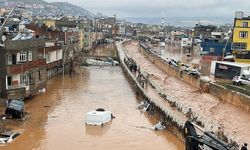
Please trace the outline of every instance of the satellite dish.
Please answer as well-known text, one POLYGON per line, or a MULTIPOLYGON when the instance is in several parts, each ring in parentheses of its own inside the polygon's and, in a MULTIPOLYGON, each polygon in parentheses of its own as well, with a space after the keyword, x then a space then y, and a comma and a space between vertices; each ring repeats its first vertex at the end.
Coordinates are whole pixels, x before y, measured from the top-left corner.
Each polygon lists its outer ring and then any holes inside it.
POLYGON ((6 36, 3 35, 2 38, 3 43, 6 39, 6 36))

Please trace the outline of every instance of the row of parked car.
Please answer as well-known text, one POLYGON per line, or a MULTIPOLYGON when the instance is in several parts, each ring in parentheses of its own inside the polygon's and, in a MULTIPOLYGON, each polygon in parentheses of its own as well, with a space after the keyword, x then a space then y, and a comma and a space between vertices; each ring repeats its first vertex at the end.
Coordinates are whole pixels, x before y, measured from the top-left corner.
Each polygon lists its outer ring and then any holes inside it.
POLYGON ((186 72, 191 75, 198 76, 202 75, 201 74, 196 68, 197 67, 190 66, 183 63, 181 61, 177 61, 173 59, 171 59, 168 61, 169 65, 170 65, 180 69, 186 72))

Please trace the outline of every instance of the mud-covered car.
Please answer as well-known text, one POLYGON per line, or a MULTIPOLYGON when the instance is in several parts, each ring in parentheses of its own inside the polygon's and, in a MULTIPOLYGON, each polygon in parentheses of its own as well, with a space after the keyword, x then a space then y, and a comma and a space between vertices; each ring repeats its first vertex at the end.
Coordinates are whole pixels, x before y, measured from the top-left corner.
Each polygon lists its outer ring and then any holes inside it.
POLYGON ((20 134, 21 133, 16 132, 12 132, 8 131, 10 132, 5 132, 0 134, 0 144, 4 144, 12 142, 13 140, 17 138, 20 134))
POLYGON ((11 100, 7 106, 6 111, 5 109, 5 114, 11 116, 15 118, 22 118, 24 115, 24 102, 21 100, 11 100))

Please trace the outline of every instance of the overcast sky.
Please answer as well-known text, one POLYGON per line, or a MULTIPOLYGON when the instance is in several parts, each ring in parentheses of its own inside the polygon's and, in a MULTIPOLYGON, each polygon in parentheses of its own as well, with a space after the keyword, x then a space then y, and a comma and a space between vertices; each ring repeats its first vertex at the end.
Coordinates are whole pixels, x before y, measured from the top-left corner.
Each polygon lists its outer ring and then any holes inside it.
MULTIPOLYGON (((82 7, 94 13, 99 12, 110 16, 115 14, 119 17, 161 17, 164 10, 166 17, 206 17, 204 16, 211 17, 234 17, 234 13, 236 10, 245 11, 250 11, 250 0, 66 0, 68 2, 82 7)), ((65 0, 45 0, 51 2, 65 1, 65 0)))

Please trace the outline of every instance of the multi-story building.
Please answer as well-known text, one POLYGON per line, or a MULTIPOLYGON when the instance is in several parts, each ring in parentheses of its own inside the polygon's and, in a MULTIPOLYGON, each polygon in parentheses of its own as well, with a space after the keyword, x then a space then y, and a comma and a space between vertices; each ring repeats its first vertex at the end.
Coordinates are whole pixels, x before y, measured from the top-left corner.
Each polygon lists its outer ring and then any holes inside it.
POLYGON ((7 99, 23 99, 26 97, 34 95, 41 89, 45 88, 47 79, 46 76, 46 61, 43 57, 43 54, 39 52, 39 49, 43 49, 45 44, 44 39, 27 39, 23 40, 6 40, 4 45, 0 46, 1 55, 0 53, 1 61, 0 68, 1 76, 0 81, 1 79, 1 97, 7 99))
POLYGON ((248 16, 242 12, 236 12, 235 15, 234 26, 233 33, 233 37, 232 50, 234 54, 236 63, 237 62, 241 62, 250 63, 250 35, 249 37, 250 29, 250 15, 248 16))
POLYGON ((47 76, 48 78, 52 77, 56 75, 60 72, 62 71, 62 65, 63 53, 62 46, 57 44, 55 41, 46 41, 44 49, 40 49, 40 53, 41 52, 43 53, 43 57, 46 58, 46 62, 47 76))
POLYGON ((79 23, 78 22, 77 27, 79 28, 80 36, 79 43, 80 45, 79 44, 80 49, 90 49, 91 47, 91 27, 90 23, 86 22, 88 21, 83 21, 79 23))
POLYGON ((44 19, 42 22, 49 28, 55 29, 56 27, 56 20, 54 19, 44 19))
POLYGON ((216 26, 210 25, 205 26, 205 25, 196 24, 195 28, 194 26, 193 35, 195 37, 200 37, 198 38, 203 39, 210 38, 211 37, 211 33, 215 31, 216 31, 216 26))

